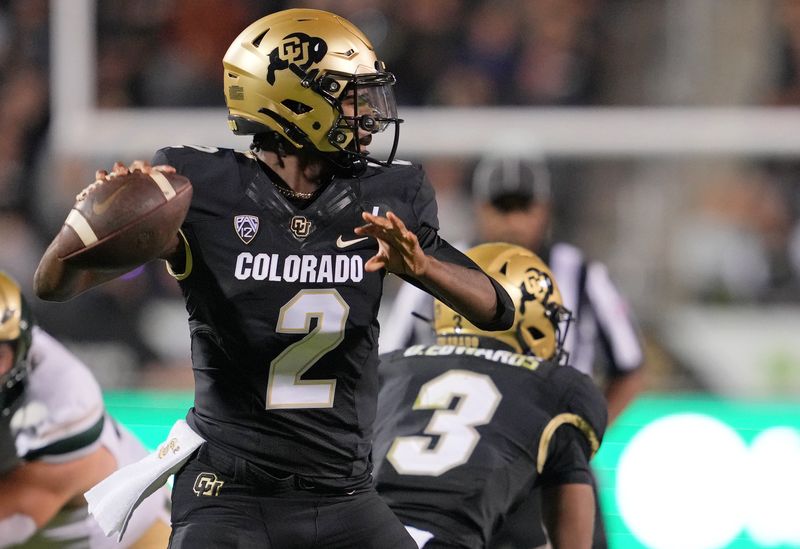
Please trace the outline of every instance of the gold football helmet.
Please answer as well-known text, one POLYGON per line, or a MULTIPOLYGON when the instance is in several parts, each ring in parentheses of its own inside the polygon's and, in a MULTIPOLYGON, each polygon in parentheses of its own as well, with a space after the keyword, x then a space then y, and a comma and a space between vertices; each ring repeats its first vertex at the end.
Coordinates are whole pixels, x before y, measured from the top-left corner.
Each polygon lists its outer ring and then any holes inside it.
POLYGON ((435 302, 434 317, 434 330, 442 343, 452 339, 447 336, 469 335, 498 340, 520 353, 531 354, 543 359, 555 359, 561 363, 567 358, 563 346, 572 314, 563 306, 561 294, 550 270, 537 255, 523 247, 504 243, 488 243, 473 247, 465 253, 489 275, 500 283, 509 294, 514 302, 516 311, 513 325, 508 330, 491 332, 480 330, 462 316, 439 301, 435 302))
POLYGON ((392 88, 395 78, 378 59, 369 39, 350 22, 331 13, 313 9, 290 9, 268 15, 252 23, 233 41, 224 57, 224 91, 229 112, 229 125, 235 134, 257 134, 274 131, 298 148, 310 147, 324 153, 342 153, 343 162, 351 164, 366 162, 366 153, 359 149, 359 139, 353 139, 357 130, 365 134, 382 132, 391 124, 395 128, 394 144, 386 165, 391 163, 397 148, 399 120, 392 88))
POLYGON ((33 324, 32 315, 17 283, 4 272, 0 272, 0 343, 10 343, 14 351, 14 361, 12 367, 0 376, 0 413, 3 417, 9 414, 12 406, 22 394, 29 371, 27 356, 31 345, 33 324))

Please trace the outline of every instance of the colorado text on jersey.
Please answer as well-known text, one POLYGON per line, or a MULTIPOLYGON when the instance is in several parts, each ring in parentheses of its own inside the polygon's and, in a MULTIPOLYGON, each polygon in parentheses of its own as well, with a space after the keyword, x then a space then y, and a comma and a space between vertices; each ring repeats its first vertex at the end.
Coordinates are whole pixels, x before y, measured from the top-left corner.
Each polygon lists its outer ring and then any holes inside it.
POLYGON ((291 254, 282 259, 281 254, 275 254, 242 252, 238 255, 235 267, 235 277, 240 280, 246 280, 251 278, 255 280, 267 280, 277 282, 325 283, 360 282, 363 278, 364 272, 363 259, 359 256, 333 255, 327 254, 319 256, 306 254, 302 255, 291 254))

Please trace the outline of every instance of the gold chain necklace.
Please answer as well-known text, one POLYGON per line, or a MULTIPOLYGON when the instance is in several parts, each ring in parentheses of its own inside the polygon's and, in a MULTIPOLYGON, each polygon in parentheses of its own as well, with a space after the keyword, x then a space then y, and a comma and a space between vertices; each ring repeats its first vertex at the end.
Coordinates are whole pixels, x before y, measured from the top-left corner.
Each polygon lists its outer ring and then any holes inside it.
POLYGON ((306 200, 312 198, 317 193, 319 189, 315 190, 311 192, 301 192, 293 190, 289 188, 273 182, 273 184, 278 191, 285 196, 289 198, 306 200))

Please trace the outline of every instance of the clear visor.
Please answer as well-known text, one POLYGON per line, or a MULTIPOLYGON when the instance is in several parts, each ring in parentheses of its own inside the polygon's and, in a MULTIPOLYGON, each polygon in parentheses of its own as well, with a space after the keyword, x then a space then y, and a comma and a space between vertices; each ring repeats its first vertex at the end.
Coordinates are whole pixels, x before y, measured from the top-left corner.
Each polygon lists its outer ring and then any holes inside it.
POLYGON ((392 86, 394 85, 395 79, 391 73, 377 73, 373 72, 369 74, 359 74, 351 78, 345 90, 339 99, 341 104, 343 117, 349 127, 357 127, 362 131, 373 133, 383 132, 392 123, 397 121, 397 106, 392 86))
MULTIPOLYGON (((357 86, 353 90, 357 92, 355 103, 355 109, 354 116, 359 122, 361 129, 375 133, 384 131, 390 123, 397 119, 397 108, 393 90, 390 84, 377 85, 357 86), (374 118, 375 125, 371 124, 365 117, 374 118)), ((353 104, 352 94, 349 103, 353 104)))
POLYGON ((394 75, 388 72, 372 69, 368 71, 366 69, 355 74, 347 74, 330 71, 321 80, 322 89, 327 91, 330 101, 340 110, 340 114, 329 135, 329 142, 343 151, 355 155, 362 164, 364 160, 384 165, 391 165, 398 146, 399 132, 399 124, 403 121, 397 117, 397 106, 392 86, 396 83, 394 75), (372 155, 371 150, 386 154, 386 160, 378 160, 372 155), (332 96, 340 85, 344 90, 337 96, 332 96), (384 131, 390 126, 394 126, 394 131, 384 131))

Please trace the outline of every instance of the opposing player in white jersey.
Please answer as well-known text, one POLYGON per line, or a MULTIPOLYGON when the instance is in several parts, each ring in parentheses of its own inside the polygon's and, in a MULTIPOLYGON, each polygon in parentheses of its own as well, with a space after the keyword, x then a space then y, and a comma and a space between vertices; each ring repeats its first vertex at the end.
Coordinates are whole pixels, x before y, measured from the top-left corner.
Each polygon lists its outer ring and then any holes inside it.
POLYGON ((143 548, 165 548, 169 537, 168 493, 164 490, 155 493, 141 505, 133 516, 123 543, 105 536, 87 510, 83 493, 118 468, 142 457, 147 451, 134 435, 113 420, 105 410, 100 387, 87 367, 51 336, 34 324, 30 311, 17 283, 0 271, 0 495, 0 547, 73 548, 98 549, 128 547, 143 548))

